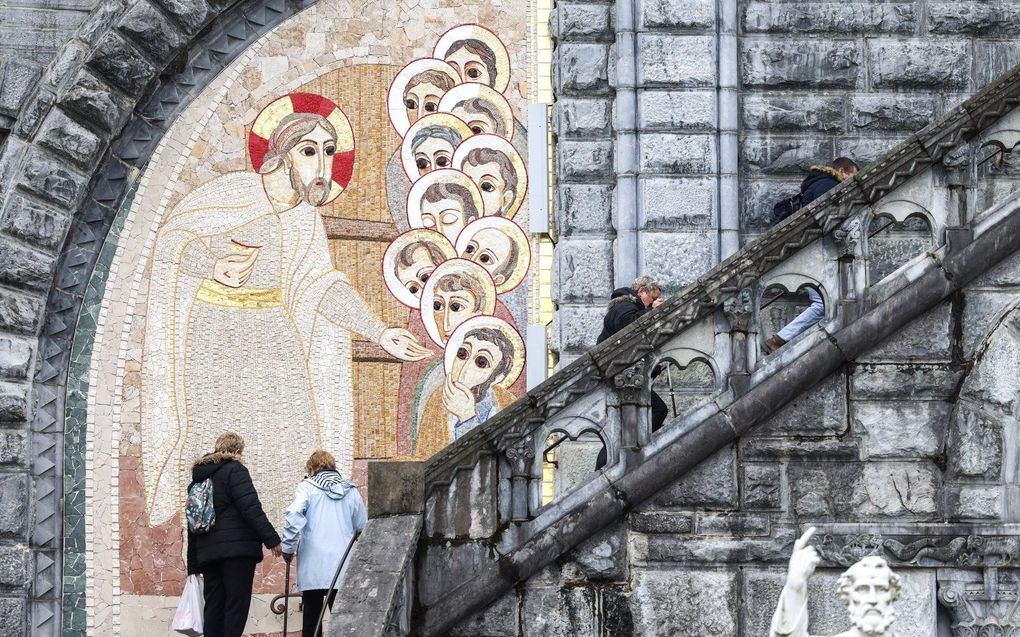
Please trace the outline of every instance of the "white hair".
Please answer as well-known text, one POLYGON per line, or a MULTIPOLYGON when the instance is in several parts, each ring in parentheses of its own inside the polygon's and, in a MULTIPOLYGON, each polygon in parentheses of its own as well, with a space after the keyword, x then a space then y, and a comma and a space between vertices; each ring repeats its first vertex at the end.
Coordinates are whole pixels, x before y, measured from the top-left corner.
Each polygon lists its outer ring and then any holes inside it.
POLYGON ((661 286, 655 278, 649 275, 642 275, 634 280, 631 287, 636 291, 647 290, 661 290, 661 286))

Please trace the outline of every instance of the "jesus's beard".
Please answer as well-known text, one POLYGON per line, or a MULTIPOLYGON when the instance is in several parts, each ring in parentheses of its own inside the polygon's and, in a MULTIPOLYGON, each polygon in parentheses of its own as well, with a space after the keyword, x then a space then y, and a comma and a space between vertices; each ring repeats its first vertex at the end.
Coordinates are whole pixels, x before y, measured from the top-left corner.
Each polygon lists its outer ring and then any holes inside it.
POLYGON ((302 200, 314 207, 318 207, 325 204, 330 194, 330 183, 321 178, 316 178, 309 184, 302 183, 296 172, 291 171, 291 185, 300 195, 302 200))
POLYGON ((866 635, 879 637, 885 635, 895 618, 895 613, 891 606, 877 607, 860 605, 851 607, 849 611, 851 625, 866 635))

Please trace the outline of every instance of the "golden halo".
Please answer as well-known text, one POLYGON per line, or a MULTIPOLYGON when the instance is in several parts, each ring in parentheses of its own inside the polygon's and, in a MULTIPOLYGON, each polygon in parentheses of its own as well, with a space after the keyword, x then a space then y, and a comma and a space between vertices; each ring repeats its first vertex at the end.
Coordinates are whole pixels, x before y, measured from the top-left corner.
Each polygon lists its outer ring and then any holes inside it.
POLYGON ((458 350, 462 344, 466 335, 475 329, 484 328, 496 329, 506 337, 513 349, 513 362, 505 378, 495 384, 505 389, 513 385, 522 372, 525 364, 526 352, 524 341, 519 332, 507 322, 494 316, 478 316, 467 320, 458 326, 450 336, 444 354, 444 370, 448 376, 452 371, 453 362, 457 355, 458 350))
POLYGON ((526 197, 528 185, 527 168, 523 158, 514 146, 507 140, 499 136, 487 134, 473 136, 460 144, 454 153, 453 164, 458 170, 462 170, 468 155, 473 149, 486 148, 500 152, 508 158, 517 176, 517 182, 514 189, 515 197, 505 212, 500 215, 512 219, 520 209, 526 197))
POLYGON ((404 93, 409 82, 416 76, 426 71, 435 71, 445 74, 458 86, 461 82, 461 78, 455 68, 442 60, 433 58, 420 58, 412 61, 397 73, 390 85, 387 96, 387 106, 390 123, 398 134, 403 137, 411 125, 404 104, 404 93))
MULTIPOLYGON (((408 194, 406 207, 408 223, 411 228, 425 228, 422 216, 422 200, 427 189, 434 184, 441 183, 460 185, 467 189, 471 196, 474 205, 480 216, 483 214, 484 206, 480 192, 475 184, 468 175, 460 171, 452 169, 442 169, 429 173, 413 184, 408 194)), ((449 242, 453 244, 456 240, 456 236, 449 242)))
POLYGON ((455 114, 470 125, 470 117, 465 114, 453 112, 459 105, 467 100, 478 99, 492 106, 498 117, 497 125, 502 128, 502 132, 494 130, 485 132, 496 134, 509 140, 513 138, 515 130, 515 121, 512 107, 503 94, 486 85, 478 83, 465 83, 454 87, 444 95, 439 104, 439 111, 455 114))
POLYGON ((496 230, 507 236, 518 248, 518 258, 513 270, 502 283, 496 284, 496 289, 499 294, 503 294, 512 290, 522 283, 529 269, 531 257, 530 244, 527 234, 513 221, 504 217, 488 216, 471 222, 460 232, 456 244, 456 256, 477 262, 489 271, 495 281, 495 273, 475 255, 482 254, 487 245, 475 245, 472 257, 466 254, 469 247, 479 231, 490 229, 496 230))
POLYGON ((457 257, 453 247, 445 236, 438 232, 430 229, 418 228, 405 232, 392 241, 386 249, 382 261, 383 277, 387 287, 391 293, 401 304, 418 310, 420 303, 420 298, 409 290, 398 278, 396 273, 397 257, 404 248, 413 244, 429 244, 436 247, 443 255, 443 261, 457 257))
POLYGON ((477 24, 465 24, 450 29, 439 38, 434 48, 433 57, 446 60, 449 49, 457 42, 471 39, 479 41, 493 52, 495 59, 496 72, 492 88, 502 93, 509 87, 511 70, 509 54, 506 47, 495 33, 487 28, 477 24))
POLYGON ((478 264, 464 259, 455 258, 445 262, 435 269, 424 287, 419 307, 423 323, 430 338, 440 347, 444 346, 446 341, 442 337, 439 327, 436 323, 433 308, 436 286, 442 281, 452 276, 461 277, 465 276, 472 279, 482 287, 482 297, 480 307, 475 316, 482 315, 492 315, 495 310, 497 298, 497 293, 489 273, 478 264))
MULTIPOLYGON (((461 143, 473 134, 467 124, 452 114, 446 113, 435 113, 419 119, 410 126, 405 135, 400 150, 400 157, 403 168, 409 179, 414 182, 420 178, 412 147, 416 142, 415 138, 419 136, 420 132, 425 131, 426 138, 431 136, 426 129, 434 130, 434 127, 451 130, 454 138, 459 138, 461 143)), ((453 144, 454 150, 459 144, 453 144)))

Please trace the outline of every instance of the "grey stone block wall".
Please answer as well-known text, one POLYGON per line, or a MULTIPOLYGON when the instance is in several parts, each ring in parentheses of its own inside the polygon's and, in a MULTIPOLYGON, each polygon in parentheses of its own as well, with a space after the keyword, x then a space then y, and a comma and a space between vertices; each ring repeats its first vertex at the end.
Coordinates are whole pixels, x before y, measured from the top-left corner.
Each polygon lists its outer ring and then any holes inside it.
POLYGON ((764 229, 772 205, 784 192, 795 192, 805 169, 814 161, 825 161, 833 155, 849 155, 864 166, 912 132, 922 128, 1020 60, 1016 4, 1008 2, 891 2, 811 3, 744 0, 740 2, 741 153, 740 180, 742 241, 750 241, 764 229))
MULTIPOLYGON (((593 316, 614 286, 625 284, 621 259, 634 271, 658 275, 672 293, 725 257, 720 228, 736 206, 741 245, 763 232, 776 200, 797 191, 808 167, 847 154, 864 166, 1020 61, 1017 4, 1004 0, 956 2, 914 1, 801 2, 738 0, 734 29, 737 42, 736 61, 723 60, 726 3, 685 0, 635 0, 634 61, 616 40, 614 15, 621 10, 616 2, 559 2, 555 133, 560 144, 556 212, 560 239, 557 262, 563 264, 569 254, 588 255, 590 246, 573 242, 584 236, 612 243, 611 261, 596 266, 608 275, 584 284, 610 284, 590 290, 591 304, 561 295, 554 345, 571 359, 590 345, 598 328, 593 316), (624 169, 619 164, 619 128, 606 118, 622 105, 615 79, 627 76, 617 66, 634 62, 638 166, 624 169), (720 106, 726 102, 725 78, 737 72, 739 146, 735 165, 728 160, 720 106), (590 189, 581 214, 576 184, 600 184, 598 201, 590 189), (622 177, 637 175, 637 196, 617 187, 622 177), (637 228, 637 254, 622 240, 630 223, 637 228), (580 331, 592 332, 587 341, 564 338, 580 331), (724 178, 733 169, 739 174, 736 180, 724 178)), ((980 208, 1015 190, 1015 173, 1006 180, 984 188, 980 208)), ((1015 163, 985 170, 1016 171, 1015 163)), ((558 282, 570 276, 570 269, 557 271, 558 282)))
POLYGON ((613 37, 614 7, 610 2, 572 2, 558 2, 551 17, 551 30, 556 42, 553 65, 554 86, 557 97, 552 113, 556 150, 555 234, 558 240, 553 279, 553 294, 558 306, 554 319, 554 345, 566 358, 593 345, 601 325, 597 315, 614 283, 613 241, 616 233, 613 218, 615 184, 613 119, 615 68, 613 37))
MULTIPOLYGON (((944 571, 981 573, 982 557, 948 547, 917 558, 904 546, 959 547, 980 523, 992 524, 988 534, 1020 521, 1020 508, 1015 505, 1020 477, 1011 459, 1017 443, 1020 349, 1020 258, 1016 255, 982 277, 962 293, 920 317, 720 451, 562 559, 524 582, 487 610, 463 623, 453 634, 522 636, 631 635, 694 637, 710 634, 756 637, 765 636, 785 577, 786 564, 799 530, 810 524, 820 526, 817 542, 824 563, 810 583, 812 634, 835 634, 847 629, 846 613, 834 590, 844 566, 867 554, 881 553, 895 565, 904 582, 895 627, 902 637, 948 637, 949 614, 937 601, 944 571), (954 528, 948 536, 925 535, 924 528, 954 528), (853 535, 838 531, 841 524, 855 528, 853 535)), ((1004 568, 1000 577, 1015 577, 1014 570, 1004 568)), ((989 609, 977 596, 974 608, 989 609)))

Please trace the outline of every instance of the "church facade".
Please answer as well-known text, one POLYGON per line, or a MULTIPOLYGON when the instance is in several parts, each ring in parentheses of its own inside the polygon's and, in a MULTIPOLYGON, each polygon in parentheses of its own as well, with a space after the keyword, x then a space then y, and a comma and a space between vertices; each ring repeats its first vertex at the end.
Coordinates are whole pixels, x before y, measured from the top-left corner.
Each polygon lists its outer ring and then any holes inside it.
MULTIPOLYGON (((897 634, 942 637, 1019 630, 1016 532, 1017 310, 1020 288, 1015 257, 961 269, 970 278, 914 313, 892 305, 933 262, 946 263, 1008 218, 1019 182, 1010 70, 1020 61, 1016 5, 1006 1, 805 3, 738 0, 501 1, 195 0, 22 0, 0 28, 0 526, 0 635, 128 635, 167 630, 185 579, 181 506, 191 464, 227 428, 245 436, 253 476, 271 519, 279 523, 310 451, 327 447, 372 503, 371 461, 421 468, 429 506, 414 512, 421 521, 401 582, 415 581, 413 604, 388 608, 425 634, 502 635, 764 635, 782 584, 782 562, 806 523, 816 524, 823 590, 811 599, 812 634, 844 630, 833 592, 839 570, 866 555, 883 554, 904 577, 897 634), (610 292, 644 274, 655 276, 675 305, 630 349, 648 359, 621 367, 623 341, 591 354, 610 292), (796 191, 806 169, 841 155, 859 162, 863 176, 823 206, 766 259, 762 241, 774 201, 796 191), (690 455, 658 490, 606 508, 595 535, 581 538, 558 526, 599 480, 623 484, 672 444, 690 455), (783 372, 798 391, 756 401, 754 422, 728 440, 689 448, 684 435, 716 406, 725 412, 773 375, 783 372), (516 567, 516 590, 483 580, 475 597, 455 593, 468 574, 527 545, 545 526, 564 534, 554 559, 516 567), (895 328, 803 381, 793 378, 828 336, 836 343, 871 311, 895 328), (760 345, 803 307, 808 287, 824 296, 827 316, 816 330, 770 360, 760 345), (673 433, 651 435, 646 411, 651 390, 669 405, 673 433), (934 124, 944 143, 919 132, 934 124)), ((285 564, 267 558, 257 572, 250 634, 280 634, 281 619, 269 603, 283 588, 285 564)))

